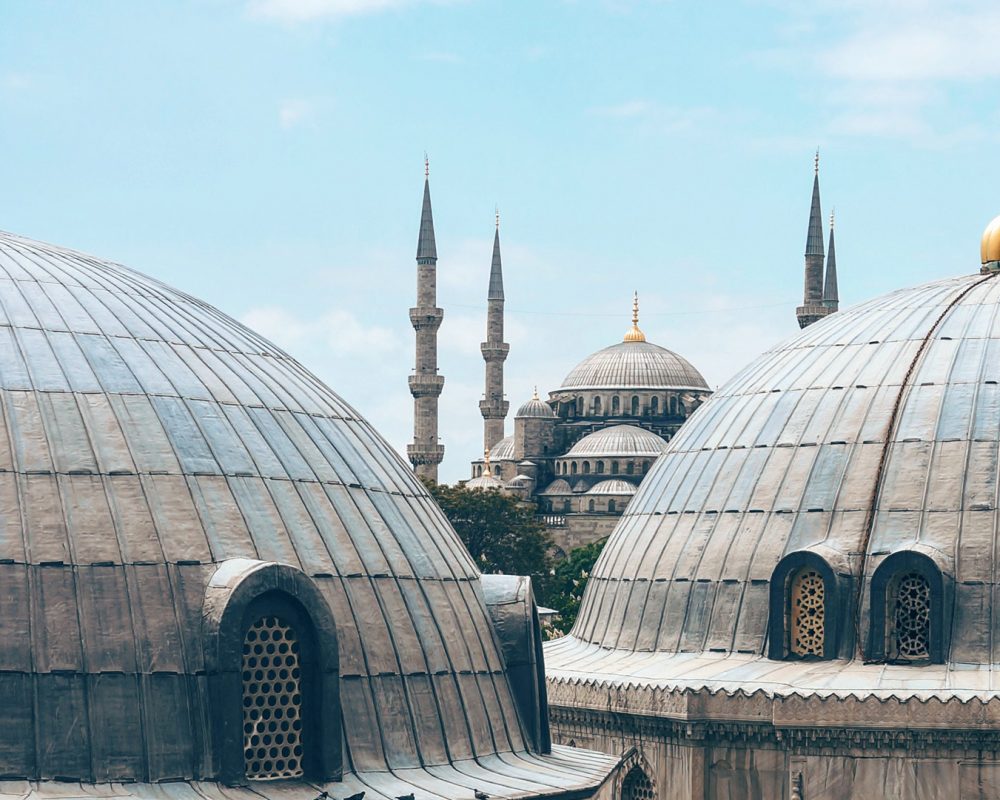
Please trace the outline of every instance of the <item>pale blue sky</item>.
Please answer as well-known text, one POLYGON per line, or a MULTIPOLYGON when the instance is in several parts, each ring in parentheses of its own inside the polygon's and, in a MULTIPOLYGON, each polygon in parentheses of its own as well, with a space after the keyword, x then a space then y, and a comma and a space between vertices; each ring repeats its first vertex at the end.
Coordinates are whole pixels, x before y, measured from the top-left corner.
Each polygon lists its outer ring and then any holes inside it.
POLYGON ((978 235, 1000 208, 997 155, 1000 126, 1000 7, 992 0, 657 2, 650 0, 455 0, 213 0, 170 2, 0 0, 0 228, 118 260, 210 301, 278 341, 358 407, 401 451, 410 437, 412 405, 405 385, 414 350, 406 312, 414 298, 414 257, 425 149, 429 154, 439 257, 439 302, 447 314, 441 330, 443 479, 463 478, 481 443, 482 333, 495 203, 501 206, 510 349, 507 387, 513 410, 538 386, 549 391, 586 354, 619 340, 627 325, 632 289, 642 297, 642 326, 651 340, 684 354, 716 386, 763 349, 795 332, 814 147, 821 147, 824 213, 836 204, 841 297, 846 305, 898 287, 978 269, 978 235))

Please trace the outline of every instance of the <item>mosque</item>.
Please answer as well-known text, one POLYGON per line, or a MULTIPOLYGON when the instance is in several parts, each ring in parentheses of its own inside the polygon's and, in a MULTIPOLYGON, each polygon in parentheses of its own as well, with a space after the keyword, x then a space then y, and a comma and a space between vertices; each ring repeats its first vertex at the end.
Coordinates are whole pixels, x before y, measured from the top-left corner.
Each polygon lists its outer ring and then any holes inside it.
MULTIPOLYGON (((504 340, 504 291, 498 215, 488 284, 486 339, 480 347, 486 366, 484 395, 479 407, 484 420, 484 456, 472 461, 472 474, 465 487, 508 492, 536 506, 558 556, 609 535, 661 452, 687 418, 712 394, 700 372, 682 356, 647 340, 639 325, 638 295, 633 299, 632 322, 622 340, 586 357, 569 372, 561 385, 542 400, 537 393, 515 411, 512 435, 505 435, 505 421, 510 407, 503 389, 503 369, 510 347, 504 340)), ((436 481, 436 466, 443 457, 443 447, 437 440, 436 403, 445 379, 437 373, 435 333, 444 315, 434 302, 436 251, 428 176, 426 172, 418 244, 418 307, 409 310, 416 333, 416 368, 409 381, 415 400, 415 435, 408 454, 417 473, 436 481)), ((817 153, 807 236, 804 300, 796 315, 802 328, 838 310, 839 303, 832 217, 828 257, 825 253, 817 153)))
POLYGON ((0 798, 232 800, 473 800, 487 798, 608 798, 620 758, 551 743, 538 618, 529 578, 481 575, 456 534, 409 467, 361 415, 287 354, 217 309, 116 263, 0 232, 0 653, 0 798))
POLYGON ((799 316, 812 323, 795 337, 767 351, 714 393, 669 442, 619 521, 591 575, 572 634, 545 646, 553 740, 627 756, 619 788, 621 800, 839 800, 871 797, 972 800, 1000 797, 1000 550, 1000 280, 1000 221, 997 217, 982 237, 980 262, 963 275, 897 291, 817 320, 808 295, 799 316))

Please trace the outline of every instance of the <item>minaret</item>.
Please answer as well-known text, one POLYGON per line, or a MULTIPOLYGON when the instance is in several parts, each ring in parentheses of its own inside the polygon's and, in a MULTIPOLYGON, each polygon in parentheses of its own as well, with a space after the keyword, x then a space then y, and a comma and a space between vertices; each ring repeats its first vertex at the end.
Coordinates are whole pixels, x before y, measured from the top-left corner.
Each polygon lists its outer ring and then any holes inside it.
POLYGON ((823 303, 829 310, 830 314, 838 311, 839 303, 834 236, 834 214, 831 210, 830 221, 830 229, 823 297, 823 303))
POLYGON ((491 270, 489 278, 486 341, 481 344, 481 350, 485 363, 485 386, 484 399, 480 401, 480 408, 484 421, 484 446, 488 450, 504 437, 504 425, 510 403, 504 399, 503 378, 503 365, 509 351, 509 344, 504 342, 504 295, 499 233, 499 212, 497 211, 491 270))
POLYGON ((797 308, 797 316, 800 328, 804 328, 832 312, 823 304, 824 254, 822 220, 818 174, 819 154, 818 149, 815 158, 813 189, 805 255, 805 277, 803 305, 797 308))
POLYGON ((437 369, 437 332, 443 318, 443 310, 436 306, 436 265, 437 257, 429 185, 429 163, 425 156, 425 184, 416 258, 417 266, 417 306, 408 311, 416 336, 416 353, 414 374, 409 377, 409 387, 414 400, 414 440, 407 448, 408 457, 418 477, 437 482, 438 465, 443 461, 444 447, 438 441, 438 401, 444 382, 437 369))

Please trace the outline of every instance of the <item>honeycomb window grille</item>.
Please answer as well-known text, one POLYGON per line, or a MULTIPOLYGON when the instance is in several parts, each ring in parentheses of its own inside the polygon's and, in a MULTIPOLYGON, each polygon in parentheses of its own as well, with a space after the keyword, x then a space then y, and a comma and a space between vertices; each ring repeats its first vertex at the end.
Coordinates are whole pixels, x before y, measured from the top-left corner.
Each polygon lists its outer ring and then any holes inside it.
POLYGON ((242 665, 243 703, 243 738, 246 778, 253 780, 269 780, 301 777, 304 773, 300 645, 294 629, 279 616, 262 616, 249 627, 244 638, 242 665))
POLYGON ((931 589, 927 578, 916 572, 901 576, 896 583, 892 599, 892 655, 895 659, 910 661, 924 660, 930 658, 931 589))
POLYGON ((823 657, 825 641, 825 583, 823 577, 816 569, 804 568, 797 572, 791 584, 790 603, 789 649, 793 655, 801 657, 823 657))
POLYGON ((656 795, 651 781, 644 771, 639 767, 635 765, 628 773, 623 782, 621 796, 622 800, 656 800, 656 795))

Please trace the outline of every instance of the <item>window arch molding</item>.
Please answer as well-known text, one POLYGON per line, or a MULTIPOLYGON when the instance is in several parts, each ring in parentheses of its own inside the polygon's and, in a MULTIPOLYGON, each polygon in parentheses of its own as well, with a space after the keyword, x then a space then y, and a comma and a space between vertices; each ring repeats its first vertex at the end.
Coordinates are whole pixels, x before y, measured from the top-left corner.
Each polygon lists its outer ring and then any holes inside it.
POLYGON ((774 661, 800 657, 792 654, 790 643, 792 581, 803 569, 812 569, 819 573, 823 580, 824 596, 824 626, 823 659, 832 659, 837 657, 842 621, 848 617, 839 604, 847 595, 843 593, 837 576, 826 560, 817 553, 809 551, 797 551, 784 556, 773 571, 769 589, 769 638, 768 657, 774 661))
POLYGON ((889 639, 893 632, 890 605, 893 586, 896 579, 907 575, 916 574, 924 578, 929 586, 929 617, 928 656, 924 663, 943 663, 948 649, 948 644, 944 621, 950 618, 951 601, 950 584, 946 584, 944 575, 938 564, 926 554, 916 551, 907 550, 894 553, 886 557, 875 570, 870 582, 870 631, 867 658, 873 661, 885 661, 892 657, 889 639))
POLYGON ((203 607, 203 643, 211 720, 211 761, 213 772, 221 782, 235 786, 247 782, 243 745, 243 692, 242 665, 244 640, 248 629, 262 615, 282 616, 290 622, 301 642, 303 657, 303 705, 306 742, 304 768, 306 778, 319 781, 336 781, 342 778, 341 712, 339 690, 339 656, 336 628, 330 608, 312 580, 300 570, 289 565, 246 559, 231 559, 220 564, 207 585, 203 607))

